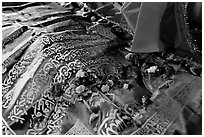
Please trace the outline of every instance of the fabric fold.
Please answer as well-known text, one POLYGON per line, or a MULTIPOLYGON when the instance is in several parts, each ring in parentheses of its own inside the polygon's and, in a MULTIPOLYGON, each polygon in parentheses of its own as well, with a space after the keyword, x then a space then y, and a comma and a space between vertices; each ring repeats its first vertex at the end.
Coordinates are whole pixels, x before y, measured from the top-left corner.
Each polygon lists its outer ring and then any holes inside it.
POLYGON ((139 3, 130 3, 122 8, 122 12, 130 25, 134 32, 134 36, 133 43, 131 50, 133 52, 147 53, 150 52, 157 52, 162 50, 162 45, 160 41, 160 35, 159 37, 160 29, 160 22, 163 14, 166 7, 167 3, 163 2, 163 3, 148 2, 144 2, 140 4, 139 12, 138 9, 139 3))

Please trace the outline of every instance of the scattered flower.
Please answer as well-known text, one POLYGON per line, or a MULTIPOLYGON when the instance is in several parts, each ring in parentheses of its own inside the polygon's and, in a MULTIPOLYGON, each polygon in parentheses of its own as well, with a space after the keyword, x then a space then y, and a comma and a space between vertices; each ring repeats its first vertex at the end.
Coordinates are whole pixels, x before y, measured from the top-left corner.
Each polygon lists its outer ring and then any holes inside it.
POLYGON ((92 91, 90 90, 88 90, 87 93, 92 93, 92 91))
POLYGON ((97 129, 99 128, 95 127, 93 128, 94 132, 97 132, 99 130, 97 129))
POLYGON ((96 80, 97 78, 98 77, 94 74, 91 74, 96 80))
POLYGON ((131 60, 133 57, 133 53, 128 53, 125 57, 126 60, 131 60))
POLYGON ((108 85, 112 87, 114 84, 115 83, 111 80, 108 80, 108 85))
POLYGON ((144 95, 142 98, 142 102, 143 104, 146 103, 147 99, 144 95))
POLYGON ((79 70, 76 74, 77 79, 78 78, 82 78, 85 77, 85 72, 83 70, 79 70))
POLYGON ((105 84, 107 85, 103 85, 101 88, 102 92, 108 92, 110 88, 109 85, 105 84))
POLYGON ((84 90, 85 92, 85 86, 83 85, 81 85, 76 88, 76 93, 78 93, 78 94, 83 92, 84 90))
POLYGON ((125 83, 123 86, 123 89, 128 89, 129 85, 130 84, 125 83))
POLYGON ((72 83, 72 85, 71 83, 69 87, 71 88, 75 88, 76 86, 76 85, 72 83))
POLYGON ((90 73, 93 71, 89 69, 88 68, 87 72, 90 73))
POLYGON ((143 109, 138 110, 140 114, 144 114, 148 112, 144 109, 146 108, 141 108, 143 109))
POLYGON ((82 96, 80 96, 76 99, 79 101, 83 101, 83 100, 82 96))
POLYGON ((145 70, 149 73, 155 73, 158 67, 157 66, 153 66, 147 69, 145 70))
POLYGON ((140 124, 141 124, 141 121, 140 121, 143 117, 143 115, 137 112, 133 115, 133 117, 132 118, 140 124))
POLYGON ((145 106, 145 108, 152 103, 152 102, 148 96, 144 95, 142 98, 142 103, 144 108, 145 106))

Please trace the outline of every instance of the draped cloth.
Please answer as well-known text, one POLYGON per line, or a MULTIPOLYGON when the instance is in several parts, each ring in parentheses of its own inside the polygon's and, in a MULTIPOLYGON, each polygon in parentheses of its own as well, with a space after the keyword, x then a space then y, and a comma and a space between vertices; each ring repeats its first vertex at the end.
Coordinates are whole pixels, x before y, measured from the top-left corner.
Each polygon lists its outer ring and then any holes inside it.
MULTIPOLYGON (((189 56, 192 54, 200 54, 196 53, 199 46, 196 47, 192 39, 190 34, 192 30, 188 30, 192 27, 189 24, 189 18, 188 16, 192 13, 188 13, 187 9, 188 3, 154 2, 127 2, 121 7, 120 11, 125 17, 132 30, 134 31, 134 37, 132 46, 130 50, 133 52, 141 53, 160 52, 171 50, 175 50, 181 56, 183 53, 183 56, 189 56)), ((199 45, 202 47, 202 44, 199 45)))
MULTIPOLYGON (((155 77, 142 75, 143 71, 139 68, 127 60, 127 56, 130 52, 125 48, 129 46, 131 35, 117 23, 101 16, 81 3, 78 5, 71 3, 54 3, 34 2, 24 4, 17 6, 7 6, 2 8, 2 52, 3 50, 2 60, 2 133, 8 135, 13 135, 17 134, 22 135, 45 135, 49 134, 54 135, 90 135, 94 134, 101 135, 134 134, 132 135, 173 134, 201 134, 201 122, 202 111, 201 98, 202 84, 201 75, 196 75, 189 70, 181 67, 181 64, 171 63, 167 62, 165 58, 149 57, 145 60, 146 65, 151 59, 162 68, 175 68, 176 72, 171 79, 167 79, 169 71, 160 75, 155 77), (154 99, 152 103, 145 107, 142 98, 154 95, 158 90, 159 94, 154 99)), ((187 63, 190 69, 196 67, 201 68, 200 64, 190 61, 187 63)), ((184 62, 183 58, 179 57, 175 59, 184 62)), ((157 40, 151 40, 156 44, 157 40)))
POLYGON ((134 31, 134 35, 133 44, 131 50, 133 52, 147 53, 148 52, 157 52, 162 50, 160 45, 160 22, 167 4, 164 2, 165 3, 146 2, 138 3, 134 2, 132 3, 128 3, 124 5, 121 9, 121 11, 125 16, 133 31, 134 31))

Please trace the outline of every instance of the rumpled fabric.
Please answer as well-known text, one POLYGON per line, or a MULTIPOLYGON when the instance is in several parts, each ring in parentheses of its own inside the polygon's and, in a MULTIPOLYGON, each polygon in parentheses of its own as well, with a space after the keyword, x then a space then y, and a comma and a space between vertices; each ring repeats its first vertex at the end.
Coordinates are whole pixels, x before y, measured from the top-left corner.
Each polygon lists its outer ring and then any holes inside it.
POLYGON ((33 2, 17 6, 3 7, 2 24, 2 92, 2 133, 5 135, 114 135, 144 135, 185 134, 201 134, 202 103, 202 85, 201 72, 192 70, 200 70, 201 64, 172 55, 164 58, 148 55, 144 55, 131 61, 128 58, 130 52, 126 49, 130 46, 131 35, 118 24, 98 14, 83 3, 55 3, 33 2), (142 66, 138 69, 138 65, 142 62, 142 66), (152 101, 147 97, 153 97, 152 101), (158 73, 154 73, 157 69, 158 73))

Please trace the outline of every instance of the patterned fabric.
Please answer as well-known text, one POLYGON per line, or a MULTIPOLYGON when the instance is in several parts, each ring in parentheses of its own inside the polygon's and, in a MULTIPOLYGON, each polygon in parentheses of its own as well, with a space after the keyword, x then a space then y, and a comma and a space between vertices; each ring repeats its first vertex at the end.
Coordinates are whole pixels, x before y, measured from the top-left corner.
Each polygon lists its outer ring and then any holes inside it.
POLYGON ((132 36, 126 29, 119 24, 102 16, 83 3, 56 3, 34 2, 15 6, 5 6, 2 10, 2 49, 3 53, 2 58, 2 133, 5 135, 15 134, 26 135, 44 135, 48 134, 67 135, 89 135, 94 134, 103 135, 132 134, 175 134, 176 129, 181 129, 183 134, 188 134, 188 131, 179 127, 185 125, 190 120, 182 119, 183 111, 188 108, 192 118, 194 114, 200 115, 201 85, 201 79, 199 71, 192 70, 200 70, 201 65, 188 60, 184 63, 185 59, 170 55, 166 55, 165 59, 151 55, 140 55, 137 57, 128 58, 129 54, 127 48, 131 42, 132 36), (182 67, 182 63, 190 66, 188 70, 182 67), (159 71, 157 75, 152 74, 154 69, 159 71))

